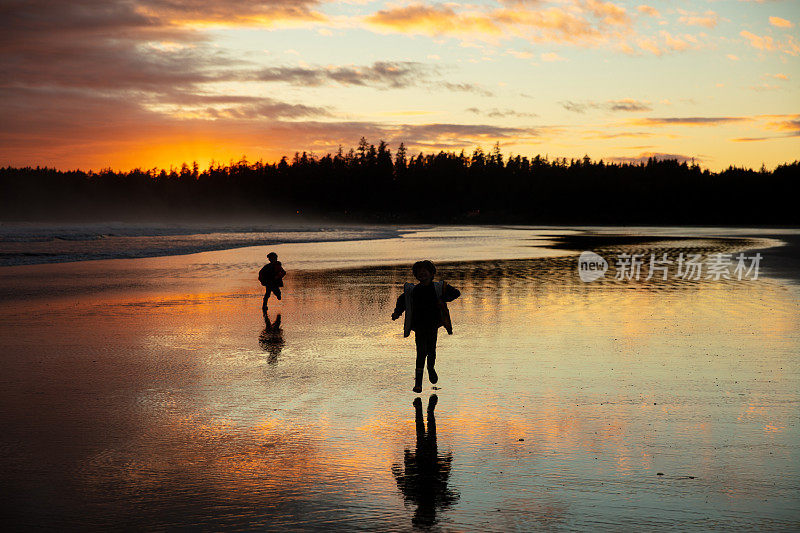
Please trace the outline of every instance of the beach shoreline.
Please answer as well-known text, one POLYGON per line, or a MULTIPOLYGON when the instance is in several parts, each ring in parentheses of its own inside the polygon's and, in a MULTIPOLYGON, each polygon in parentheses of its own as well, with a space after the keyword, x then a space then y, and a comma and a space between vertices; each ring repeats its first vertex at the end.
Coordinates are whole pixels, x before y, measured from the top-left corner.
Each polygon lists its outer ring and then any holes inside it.
POLYGON ((361 240, 304 241, 271 245, 245 246, 185 254, 7 266, 0 267, 0 302, 20 301, 30 297, 47 298, 54 296, 78 297, 83 294, 111 291, 161 290, 173 293, 190 290, 211 271, 217 271, 221 277, 207 288, 222 291, 232 282, 239 290, 248 285, 255 289, 247 280, 264 264, 267 251, 274 250, 281 254, 291 270, 335 270, 397 265, 413 262, 414 253, 425 255, 438 262, 462 262, 578 255, 583 250, 605 250, 611 253, 622 245, 628 251, 670 241, 702 245, 710 238, 722 239, 726 243, 762 253, 761 272, 796 282, 800 281, 800 230, 763 233, 749 229, 740 229, 732 235, 719 237, 720 228, 608 228, 586 227, 557 228, 443 226, 418 228, 388 228, 383 231, 394 235, 361 240), (454 241, 444 249, 436 246, 437 238, 413 253, 416 244, 439 232, 454 241), (501 236, 496 244, 479 241, 494 232, 501 236), (477 232, 478 237, 460 242, 461 236, 477 232))

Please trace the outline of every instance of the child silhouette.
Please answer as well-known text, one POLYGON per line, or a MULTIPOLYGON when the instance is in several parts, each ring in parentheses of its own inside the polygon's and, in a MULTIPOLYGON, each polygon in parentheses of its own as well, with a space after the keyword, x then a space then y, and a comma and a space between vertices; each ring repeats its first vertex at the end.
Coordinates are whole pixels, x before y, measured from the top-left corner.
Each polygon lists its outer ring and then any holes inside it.
POLYGON ((438 328, 444 326, 448 333, 452 335, 452 327, 446 303, 452 301, 460 296, 460 291, 442 281, 434 282, 436 268, 430 260, 416 262, 411 269, 419 284, 408 283, 404 284, 404 292, 398 297, 395 309, 391 317, 394 321, 405 311, 404 336, 408 337, 411 331, 415 331, 416 354, 415 383, 412 390, 417 393, 422 392, 422 380, 424 369, 427 363, 430 382, 435 385, 439 380, 435 370, 436 348, 438 328))
POLYGON ((258 278, 260 283, 265 287, 266 291, 262 305, 262 311, 266 312, 268 308, 268 300, 271 294, 274 294, 278 300, 282 299, 280 287, 284 286, 282 280, 286 273, 275 252, 270 252, 267 256, 268 262, 259 272, 258 278))

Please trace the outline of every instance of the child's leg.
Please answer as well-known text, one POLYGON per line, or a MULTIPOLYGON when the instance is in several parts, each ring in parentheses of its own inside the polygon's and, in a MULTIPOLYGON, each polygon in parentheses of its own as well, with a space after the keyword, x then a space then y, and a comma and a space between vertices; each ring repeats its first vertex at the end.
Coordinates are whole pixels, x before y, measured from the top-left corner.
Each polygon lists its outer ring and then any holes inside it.
POLYGON ((279 301, 282 299, 280 287, 274 287, 272 290, 276 297, 279 301))
POLYGON ((268 300, 270 296, 271 291, 268 287, 264 296, 262 306, 262 310, 267 310, 268 306, 268 300))
POLYGON ((428 352, 428 336, 426 331, 415 331, 415 340, 417 356, 416 358, 415 373, 415 383, 412 390, 418 393, 422 391, 422 381, 426 356, 428 352))
POLYGON ((438 376, 434 368, 436 357, 436 349, 438 329, 434 329, 429 339, 429 345, 427 355, 427 366, 429 375, 429 379, 432 384, 436 384, 438 381, 438 376))
POLYGON ((421 331, 415 331, 416 359, 416 369, 424 369, 426 357, 429 349, 428 344, 428 337, 427 332, 421 331))
POLYGON ((434 329, 430 334, 428 339, 427 360, 427 365, 430 370, 434 367, 436 358, 436 349, 438 333, 438 329, 434 329))

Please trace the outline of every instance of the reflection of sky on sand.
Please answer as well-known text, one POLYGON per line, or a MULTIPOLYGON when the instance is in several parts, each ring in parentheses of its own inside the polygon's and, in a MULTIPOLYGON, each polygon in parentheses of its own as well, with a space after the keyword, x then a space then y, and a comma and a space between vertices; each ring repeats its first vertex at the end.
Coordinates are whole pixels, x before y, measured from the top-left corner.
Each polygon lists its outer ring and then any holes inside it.
MULTIPOLYGON (((412 396, 413 345, 388 318, 402 282, 410 279, 406 266, 327 271, 290 271, 284 301, 270 305, 271 319, 281 312, 282 346, 277 358, 263 348, 264 321, 257 289, 208 290, 203 282, 196 290, 153 296, 154 289, 127 297, 111 292, 92 295, 74 304, 3 308, 3 351, 25 355, 6 364, 4 406, 7 435, 4 456, 6 478, 55 504, 43 523, 75 523, 89 513, 100 528, 123 520, 142 527, 161 528, 187 523, 213 528, 411 528, 415 507, 405 502, 391 470, 417 442, 412 396), (62 469, 54 477, 70 490, 46 489, 43 475, 62 469)), ((441 378, 436 418, 438 454, 453 454, 448 486, 460 496, 454 504, 435 513, 443 529, 529 530, 537 528, 729 528, 742 525, 786 527, 798 516, 798 298, 797 287, 764 278, 756 282, 579 282, 572 256, 443 264, 438 275, 462 290, 462 297, 451 305, 456 335, 441 337, 437 367, 441 378)), ((693 245, 724 250, 726 243, 714 240, 693 245)), ((19 513, 38 508, 25 502, 19 513)))

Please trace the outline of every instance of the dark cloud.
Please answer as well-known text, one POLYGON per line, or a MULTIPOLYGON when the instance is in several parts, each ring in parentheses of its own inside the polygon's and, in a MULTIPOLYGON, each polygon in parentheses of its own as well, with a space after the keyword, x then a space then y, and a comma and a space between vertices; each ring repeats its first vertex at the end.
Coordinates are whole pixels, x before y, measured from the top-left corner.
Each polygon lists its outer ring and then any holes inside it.
POLYGON ((672 159, 677 160, 680 162, 696 162, 698 163, 704 160, 699 156, 690 156, 681 154, 677 154, 656 152, 648 152, 635 156, 620 156, 603 158, 607 162, 636 164, 645 163, 651 158, 654 158, 660 160, 672 159))
POLYGON ((492 92, 478 85, 469 83, 458 83, 442 82, 437 85, 450 91, 463 92, 470 92, 489 97, 495 95, 492 92))
POLYGON ((636 101, 631 99, 623 99, 621 100, 609 101, 605 104, 608 109, 612 111, 638 112, 645 111, 652 111, 651 107, 645 103, 636 101))
POLYGON ((699 126, 708 125, 710 126, 747 121, 752 119, 746 117, 668 117, 664 118, 648 118, 637 120, 637 123, 645 125, 695 125, 699 126))
POLYGON ((510 117, 531 118, 539 116, 535 113, 522 112, 510 109, 501 110, 496 108, 488 109, 482 109, 475 107, 466 108, 466 111, 478 115, 483 115, 492 118, 505 118, 510 117))
POLYGON ((596 107, 585 103, 581 103, 570 101, 561 102, 561 106, 568 111, 579 113, 585 113, 589 107, 596 107))
POLYGON ((579 113, 584 113, 588 110, 593 109, 615 112, 639 112, 652 110, 648 103, 626 98, 627 99, 611 100, 603 102, 588 101, 584 102, 565 101, 561 103, 562 107, 569 111, 579 113))
POLYGON ((292 119, 331 115, 325 108, 277 101, 267 98, 261 98, 250 104, 221 108, 207 108, 207 114, 213 118, 226 118, 247 120, 262 119, 288 118, 292 119))
POLYGON ((65 37, 76 36, 95 38, 99 36, 123 38, 128 37, 134 32, 155 29, 163 25, 157 21, 136 11, 135 5, 130 2, 110 0, 73 0, 69 1, 49 0, 4 0, 0 6, 0 42, 5 52, 35 47, 42 42, 54 42, 65 37), (20 36, 28 37, 29 41, 19 41, 20 36))
POLYGON ((277 67, 267 68, 254 73, 253 78, 260 81, 273 82, 284 82, 296 85, 307 86, 318 86, 334 83, 342 85, 363 86, 367 85, 388 88, 400 88, 415 85, 425 78, 437 72, 435 68, 414 62, 390 62, 380 61, 368 66, 303 67, 277 67))
POLYGON ((779 138, 783 138, 781 137, 777 137, 774 136, 770 137, 746 137, 730 139, 735 142, 754 142, 758 141, 769 140, 779 138))
POLYGON ((89 94, 83 91, 46 88, 0 88, 0 98, 4 103, 0 108, 0 122, 4 125, 0 130, 0 145, 7 148, 18 143, 43 142, 50 146, 101 139, 117 138, 128 130, 141 132, 151 124, 153 115, 136 102, 115 97, 89 94))
POLYGON ((4 50, 0 60, 0 75, 12 85, 24 87, 66 87, 100 91, 131 91, 162 92, 225 78, 224 71, 237 63, 206 44, 202 33, 174 26, 139 12, 135 3, 119 1, 77 0, 68 2, 32 0, 23 2, 6 3, 0 16, 0 46, 4 50))
POLYGON ((593 134, 588 136, 595 138, 606 139, 610 139, 628 137, 640 138, 641 137, 648 137, 654 135, 650 132, 633 131, 631 132, 619 132, 615 133, 601 132, 592 132, 593 134))
POLYGON ((522 137, 537 137, 540 132, 531 128, 515 128, 476 124, 425 124, 421 125, 407 125, 401 126, 397 134, 400 138, 413 139, 418 142, 427 141, 436 141, 442 139, 460 139, 467 144, 476 140, 517 138, 522 137))

